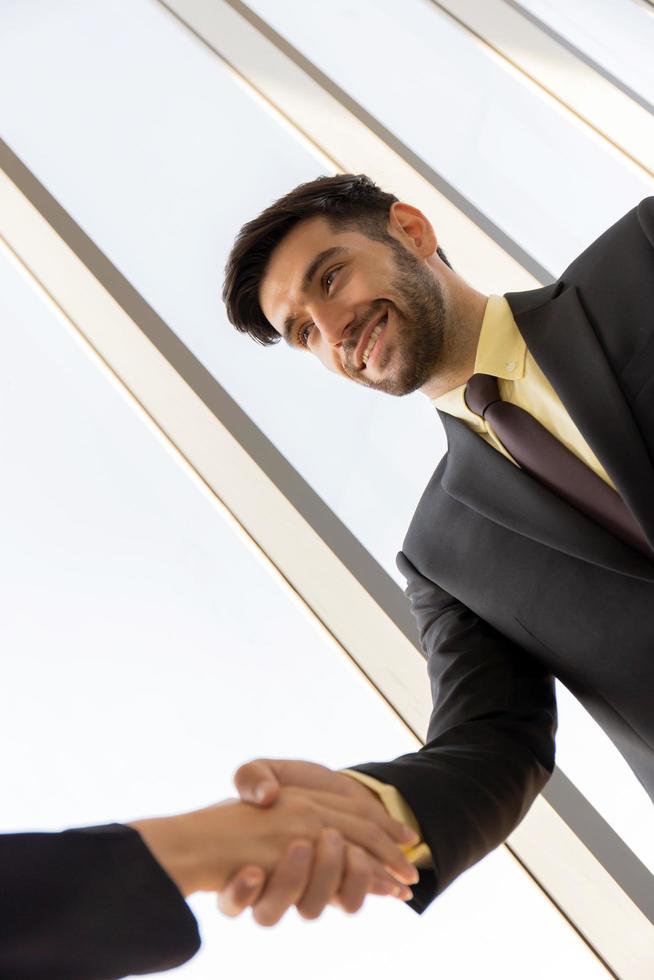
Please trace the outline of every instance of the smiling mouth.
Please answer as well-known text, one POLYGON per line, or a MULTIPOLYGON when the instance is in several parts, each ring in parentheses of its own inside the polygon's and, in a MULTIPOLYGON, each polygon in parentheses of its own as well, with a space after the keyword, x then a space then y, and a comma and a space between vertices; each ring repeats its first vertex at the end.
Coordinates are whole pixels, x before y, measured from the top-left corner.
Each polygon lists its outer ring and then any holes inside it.
POLYGON ((387 322, 388 318, 388 314, 386 314, 373 330, 371 334, 366 347, 362 355, 363 367, 365 369, 368 361, 379 337, 387 322))

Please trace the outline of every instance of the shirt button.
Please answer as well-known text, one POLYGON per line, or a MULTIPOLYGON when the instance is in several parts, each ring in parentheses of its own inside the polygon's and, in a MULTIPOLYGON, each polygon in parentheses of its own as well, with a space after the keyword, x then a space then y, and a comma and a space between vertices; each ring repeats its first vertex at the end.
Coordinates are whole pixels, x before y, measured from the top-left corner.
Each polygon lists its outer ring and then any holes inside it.
POLYGON ((513 372, 516 368, 516 362, 514 361, 510 361, 505 364, 505 369, 509 372, 513 372))

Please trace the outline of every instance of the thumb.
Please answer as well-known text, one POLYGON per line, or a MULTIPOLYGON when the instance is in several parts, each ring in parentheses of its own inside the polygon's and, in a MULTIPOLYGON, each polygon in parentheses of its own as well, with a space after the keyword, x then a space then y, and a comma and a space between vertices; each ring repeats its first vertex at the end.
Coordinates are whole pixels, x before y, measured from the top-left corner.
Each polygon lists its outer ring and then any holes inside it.
POLYGON ((254 905, 258 899, 265 883, 266 875, 261 868, 254 866, 246 866, 238 871, 229 881, 222 892, 218 896, 218 907, 226 916, 235 917, 239 915, 247 908, 254 905))
POLYGON ((234 775, 234 784, 242 800, 259 806, 270 806, 276 801, 279 795, 280 785, 270 760, 259 759, 246 763, 239 768, 234 775))

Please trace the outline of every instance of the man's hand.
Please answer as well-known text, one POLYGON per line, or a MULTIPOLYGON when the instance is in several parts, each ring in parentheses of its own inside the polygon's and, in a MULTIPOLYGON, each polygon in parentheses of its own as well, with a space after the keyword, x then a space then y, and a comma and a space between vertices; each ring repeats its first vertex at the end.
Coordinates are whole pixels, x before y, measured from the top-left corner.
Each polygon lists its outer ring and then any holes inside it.
POLYGON ((279 902, 279 895, 292 896, 292 901, 298 901, 307 887, 315 851, 314 847, 306 841, 293 841, 280 859, 270 877, 266 890, 266 897, 260 901, 266 881, 266 875, 262 869, 253 866, 243 868, 236 873, 223 891, 218 894, 218 908, 227 916, 237 916, 247 907, 254 906, 254 919, 261 925, 272 926, 280 919, 287 907, 279 902))
MULTIPOLYGON (((257 759, 241 766, 234 775, 234 783, 242 800, 261 806, 269 806, 277 800, 282 787, 290 787, 331 793, 359 801, 367 808, 372 818, 376 816, 388 818, 385 809, 374 793, 349 776, 315 763, 297 760, 257 759)), ((407 828, 411 835, 411 839, 403 839, 401 828, 405 826, 393 821, 398 831, 398 841, 403 844, 415 843, 415 833, 407 828)))
POLYGON ((239 869, 245 870, 221 904, 233 914, 235 905, 255 904, 255 919, 266 925, 274 923, 287 910, 280 897, 300 906, 307 917, 314 918, 341 888, 345 888, 345 900, 355 905, 363 882, 367 891, 373 887, 387 894, 398 894, 398 883, 384 870, 388 867, 399 881, 413 880, 413 870, 395 841, 399 824, 387 818, 387 826, 382 829, 365 817, 356 802, 328 792, 281 787, 273 805, 262 808, 240 801, 229 801, 179 816, 143 820, 132 823, 154 855, 185 896, 197 891, 223 891, 227 882, 239 869), (256 868, 271 875, 264 890, 243 891, 256 868))
POLYGON ((268 880, 260 868, 244 868, 237 872, 217 898, 219 907, 227 916, 237 916, 249 907, 253 907, 253 916, 258 925, 269 926, 276 924, 291 906, 297 906, 302 916, 309 919, 316 918, 328 903, 336 904, 351 914, 359 909, 368 893, 396 896, 405 900, 411 896, 410 890, 391 877, 361 849, 345 843, 335 831, 323 831, 317 846, 312 849, 310 860, 300 863, 297 848, 300 842, 293 842, 279 861, 268 880), (333 873, 328 872, 320 881, 319 889, 309 890, 309 881, 316 862, 331 866, 333 873), (342 855, 344 850, 345 856, 344 867, 342 855))
MULTIPOLYGON (((291 905, 297 905, 300 914, 309 918, 316 918, 328 903, 339 904, 347 911, 357 911, 368 893, 393 895, 404 900, 412 896, 406 884, 416 882, 418 875, 414 868, 405 861, 403 871, 398 863, 386 866, 396 878, 381 877, 370 856, 359 847, 348 844, 345 853, 345 862, 340 883, 335 876, 334 859, 318 850, 305 893, 299 901, 291 887, 285 889, 277 880, 273 890, 270 882, 254 897, 237 894, 239 887, 239 874, 230 881, 221 898, 221 904, 228 914, 235 915, 252 905, 256 921, 260 921, 261 909, 267 907, 272 889, 276 922, 291 905)), ((400 845, 416 844, 417 836, 413 830, 389 817, 384 807, 375 794, 349 776, 310 762, 282 760, 256 760, 241 767, 235 775, 235 784, 243 800, 265 807, 272 806, 278 799, 284 787, 293 787, 310 795, 321 794, 334 805, 334 798, 340 798, 342 806, 374 824, 373 838, 379 833, 386 833, 400 845)))

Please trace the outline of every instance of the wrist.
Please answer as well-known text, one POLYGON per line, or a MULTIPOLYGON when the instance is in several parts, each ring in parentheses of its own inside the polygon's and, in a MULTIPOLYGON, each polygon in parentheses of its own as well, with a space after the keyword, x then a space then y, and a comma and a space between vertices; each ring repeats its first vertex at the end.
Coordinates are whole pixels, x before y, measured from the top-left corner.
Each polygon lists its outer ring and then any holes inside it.
POLYGON ((128 825, 137 831, 155 859, 173 881, 184 897, 201 890, 201 875, 202 869, 197 848, 186 819, 187 814, 182 815, 133 821, 128 825))

